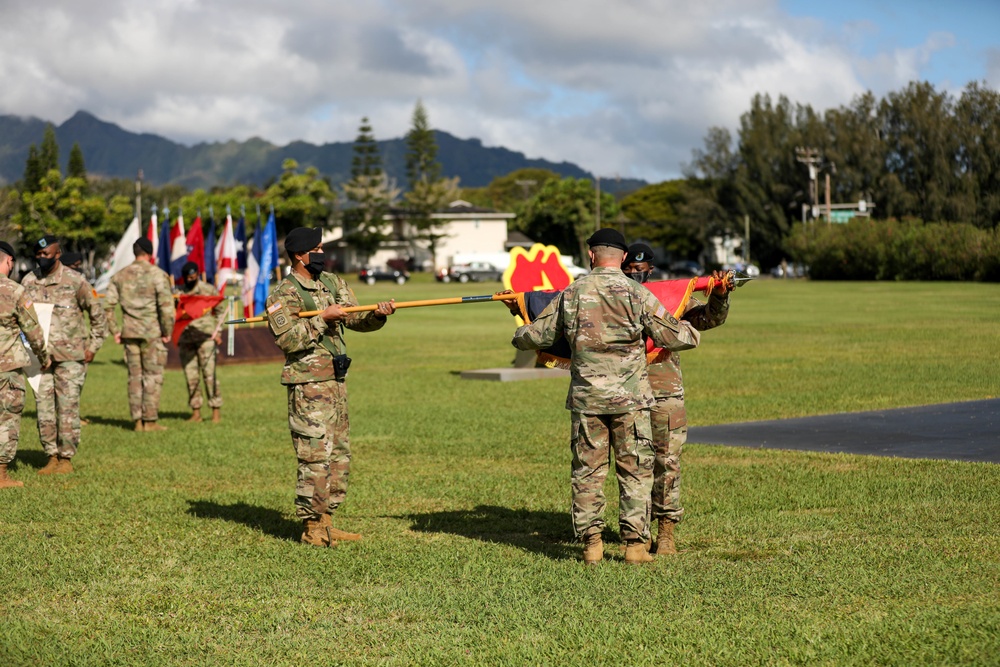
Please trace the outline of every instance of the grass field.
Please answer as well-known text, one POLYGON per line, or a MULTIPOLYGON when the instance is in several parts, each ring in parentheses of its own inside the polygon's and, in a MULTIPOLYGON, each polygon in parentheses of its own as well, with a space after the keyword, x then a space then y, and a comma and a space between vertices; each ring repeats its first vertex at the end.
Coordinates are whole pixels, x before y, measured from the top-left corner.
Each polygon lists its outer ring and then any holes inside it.
MULTIPOLYGON (((222 367, 223 424, 189 424, 182 374, 167 372, 161 413, 166 433, 132 434, 120 348, 108 342, 92 367, 83 396, 84 432, 74 475, 43 478, 34 473, 44 462, 29 400, 15 475, 26 487, 0 492, 0 665, 316 665, 893 664, 1000 664, 1000 465, 689 446, 684 456, 684 520, 677 532, 682 553, 641 568, 624 565, 613 542, 602 565, 584 569, 570 531, 568 429, 564 380, 504 383, 462 381, 457 371, 509 364, 512 322, 499 304, 401 310, 380 333, 347 335, 353 364, 349 383, 354 459, 349 495, 334 522, 365 534, 364 541, 327 550, 300 546, 292 508, 295 472, 278 364, 222 367)), ((703 336, 703 348, 684 354, 690 421, 697 425, 977 399, 1000 396, 1000 286, 977 284, 834 284, 761 280, 736 293, 728 324, 703 336)), ((496 288, 417 283, 355 288, 360 300, 429 298, 491 291, 496 288)), ((611 502, 607 538, 615 539, 617 506, 611 502)))

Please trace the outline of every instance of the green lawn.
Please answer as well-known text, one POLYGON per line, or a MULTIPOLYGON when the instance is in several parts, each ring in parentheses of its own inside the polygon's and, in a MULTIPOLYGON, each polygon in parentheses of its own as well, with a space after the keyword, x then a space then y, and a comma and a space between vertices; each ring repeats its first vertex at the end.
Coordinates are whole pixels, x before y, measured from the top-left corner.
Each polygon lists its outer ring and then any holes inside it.
MULTIPOLYGON (((689 446, 684 458, 685 521, 677 531, 681 554, 641 567, 626 566, 612 542, 600 567, 584 568, 570 530, 568 429, 564 380, 504 383, 462 381, 457 371, 509 364, 512 320, 499 304, 400 310, 381 333, 349 335, 353 466, 349 498, 334 519, 339 526, 365 533, 364 541, 327 550, 301 546, 292 510, 295 470, 277 364, 223 367, 224 424, 189 424, 182 374, 168 371, 161 413, 168 433, 132 434, 120 348, 109 342, 92 367, 83 395, 84 433, 74 475, 42 478, 34 470, 44 463, 29 401, 15 475, 26 487, 0 493, 0 665, 609 664, 999 664, 1000 650, 1000 465, 689 446)), ((696 425, 988 398, 1000 395, 1000 286, 979 284, 835 284, 760 280, 738 291, 726 326, 703 335, 703 348, 684 354, 690 420, 696 425)), ((414 283, 355 287, 360 301, 405 300, 492 292, 497 286, 414 283)), ((610 503, 609 534, 617 530, 617 506, 610 503)))

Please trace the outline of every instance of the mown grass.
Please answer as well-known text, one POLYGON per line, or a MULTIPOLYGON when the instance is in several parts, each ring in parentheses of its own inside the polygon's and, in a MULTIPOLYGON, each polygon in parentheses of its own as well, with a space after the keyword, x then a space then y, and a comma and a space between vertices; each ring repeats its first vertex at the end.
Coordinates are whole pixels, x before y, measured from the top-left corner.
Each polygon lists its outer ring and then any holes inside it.
MULTIPOLYGON (((353 469, 348 500, 335 517, 338 525, 365 533, 364 541, 323 550, 301 546, 292 511, 295 464, 289 441, 279 364, 223 367, 224 424, 188 424, 182 375, 168 371, 162 407, 167 433, 131 434, 119 348, 109 343, 92 366, 83 397, 84 435, 73 476, 40 478, 34 470, 44 462, 29 404, 15 476, 26 486, 0 496, 0 665, 596 664, 997 664, 1000 653, 999 465, 690 446, 685 454, 683 497, 688 517, 678 530, 681 554, 641 568, 626 567, 612 542, 600 567, 584 569, 570 534, 565 380, 501 384, 460 380, 456 371, 509 364, 511 319, 499 304, 401 310, 379 334, 349 334, 353 469)), ((735 295, 729 324, 705 335, 702 349, 684 355, 691 422, 705 424, 996 397, 999 389, 1000 286, 976 284, 836 284, 758 281, 735 295)), ((492 291, 497 288, 418 283, 355 288, 362 302, 394 296, 401 300, 492 291)), ((610 503, 608 540, 615 538, 617 507, 610 503)))

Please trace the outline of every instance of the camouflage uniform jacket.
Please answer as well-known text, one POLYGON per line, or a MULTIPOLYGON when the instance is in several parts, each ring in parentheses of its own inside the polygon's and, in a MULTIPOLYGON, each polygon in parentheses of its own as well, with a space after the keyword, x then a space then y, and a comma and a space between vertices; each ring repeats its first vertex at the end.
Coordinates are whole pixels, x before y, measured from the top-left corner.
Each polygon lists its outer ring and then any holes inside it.
POLYGON ((673 317, 652 293, 613 267, 597 267, 589 274, 575 281, 545 308, 535 321, 516 330, 512 343, 519 349, 540 349, 551 346, 560 337, 565 337, 572 351, 570 387, 566 407, 571 411, 589 414, 618 414, 651 407, 655 402, 648 379, 643 334, 650 336, 659 347, 672 350, 690 349, 698 345, 699 335, 690 325, 673 317))
MULTIPOLYGON (((649 380, 655 398, 683 398, 684 392, 679 357, 678 353, 665 351, 656 362, 649 364, 648 370, 649 380)), ((721 296, 714 294, 709 295, 708 305, 693 301, 684 315, 684 320, 688 321, 697 331, 704 331, 722 325, 727 319, 729 307, 729 292, 721 296)))
POLYGON ((92 288, 82 275, 60 263, 50 274, 40 277, 35 273, 29 273, 21 282, 29 298, 36 303, 54 304, 49 331, 47 348, 54 362, 83 361, 87 351, 95 353, 99 350, 107 334, 105 314, 92 288), (89 313, 90 331, 88 336, 83 312, 89 313))
POLYGON ((43 332, 39 324, 32 302, 21 285, 0 274, 0 373, 14 371, 29 366, 30 360, 19 335, 22 331, 42 365, 46 363, 48 356, 45 346, 43 332))
MULTIPOLYGON (((201 334, 194 337, 198 339, 207 339, 214 334, 219 323, 225 314, 227 307, 225 298, 211 310, 193 321, 185 329, 188 338, 196 333, 201 334)), ((219 290, 205 281, 199 280, 190 291, 180 291, 179 296, 220 296, 219 290)))
POLYGON ((112 279, 107 291, 105 302, 108 323, 112 334, 120 334, 123 339, 151 339, 164 337, 172 335, 175 313, 169 277, 165 272, 149 263, 147 259, 139 259, 117 273, 112 279), (114 312, 115 305, 120 305, 123 313, 123 326, 119 329, 114 312))
POLYGON ((323 337, 329 337, 339 355, 347 352, 343 336, 345 327, 357 331, 365 332, 378 330, 385 324, 386 318, 373 312, 353 313, 341 322, 328 323, 321 317, 298 318, 295 314, 303 310, 322 310, 335 303, 343 307, 358 306, 356 297, 345 281, 335 274, 329 273, 321 274, 338 289, 333 293, 318 279, 304 278, 292 272, 276 286, 268 298, 266 312, 273 333, 276 329, 274 316, 282 306, 292 325, 288 330, 276 335, 276 344, 287 355, 280 382, 287 385, 329 380, 334 378, 333 354, 322 343, 323 337), (310 295, 315 305, 306 307, 297 284, 310 295))

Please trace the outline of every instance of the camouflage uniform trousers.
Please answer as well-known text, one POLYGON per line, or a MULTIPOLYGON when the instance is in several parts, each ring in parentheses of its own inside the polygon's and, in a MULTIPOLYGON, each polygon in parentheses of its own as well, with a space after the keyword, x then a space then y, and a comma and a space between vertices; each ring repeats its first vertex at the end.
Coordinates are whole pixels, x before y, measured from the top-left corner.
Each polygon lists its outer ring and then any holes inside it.
POLYGON ((681 481, 680 462, 683 446, 687 438, 686 412, 683 397, 658 398, 651 412, 654 453, 654 479, 652 493, 652 519, 664 517, 677 523, 682 519, 684 510, 680 503, 680 485, 681 481))
POLYGON ((606 504, 603 488, 613 453, 619 489, 619 525, 623 541, 648 540, 650 536, 649 529, 650 497, 653 479, 653 452, 649 410, 644 409, 620 414, 590 415, 572 412, 572 517, 575 536, 582 541, 587 535, 601 532, 604 527, 603 515, 606 504))
POLYGON ((40 440, 46 455, 71 458, 76 454, 80 439, 80 397, 86 374, 87 365, 80 361, 53 362, 51 369, 40 374, 39 387, 36 397, 37 419, 40 440))
POLYGON ((193 409, 201 409, 203 402, 203 396, 200 387, 200 382, 203 376, 208 400, 208 405, 212 408, 221 408, 222 402, 216 372, 216 344, 212 338, 200 340, 182 335, 178 345, 180 358, 187 384, 189 398, 189 406, 193 409))
POLYGON ((25 382, 20 370, 14 371, 0 372, 0 464, 10 464, 15 459, 19 438, 20 422, 25 400, 25 382))
POLYGON ((166 347, 160 339, 126 339, 122 338, 128 371, 128 383, 129 405, 132 420, 157 421, 158 413, 163 377, 163 372, 167 356, 166 347))
POLYGON ((344 382, 328 381, 310 382, 288 386, 288 417, 293 446, 298 460, 298 472, 296 490, 296 516, 301 519, 315 519, 332 512, 345 500, 351 461, 347 396, 344 382))

